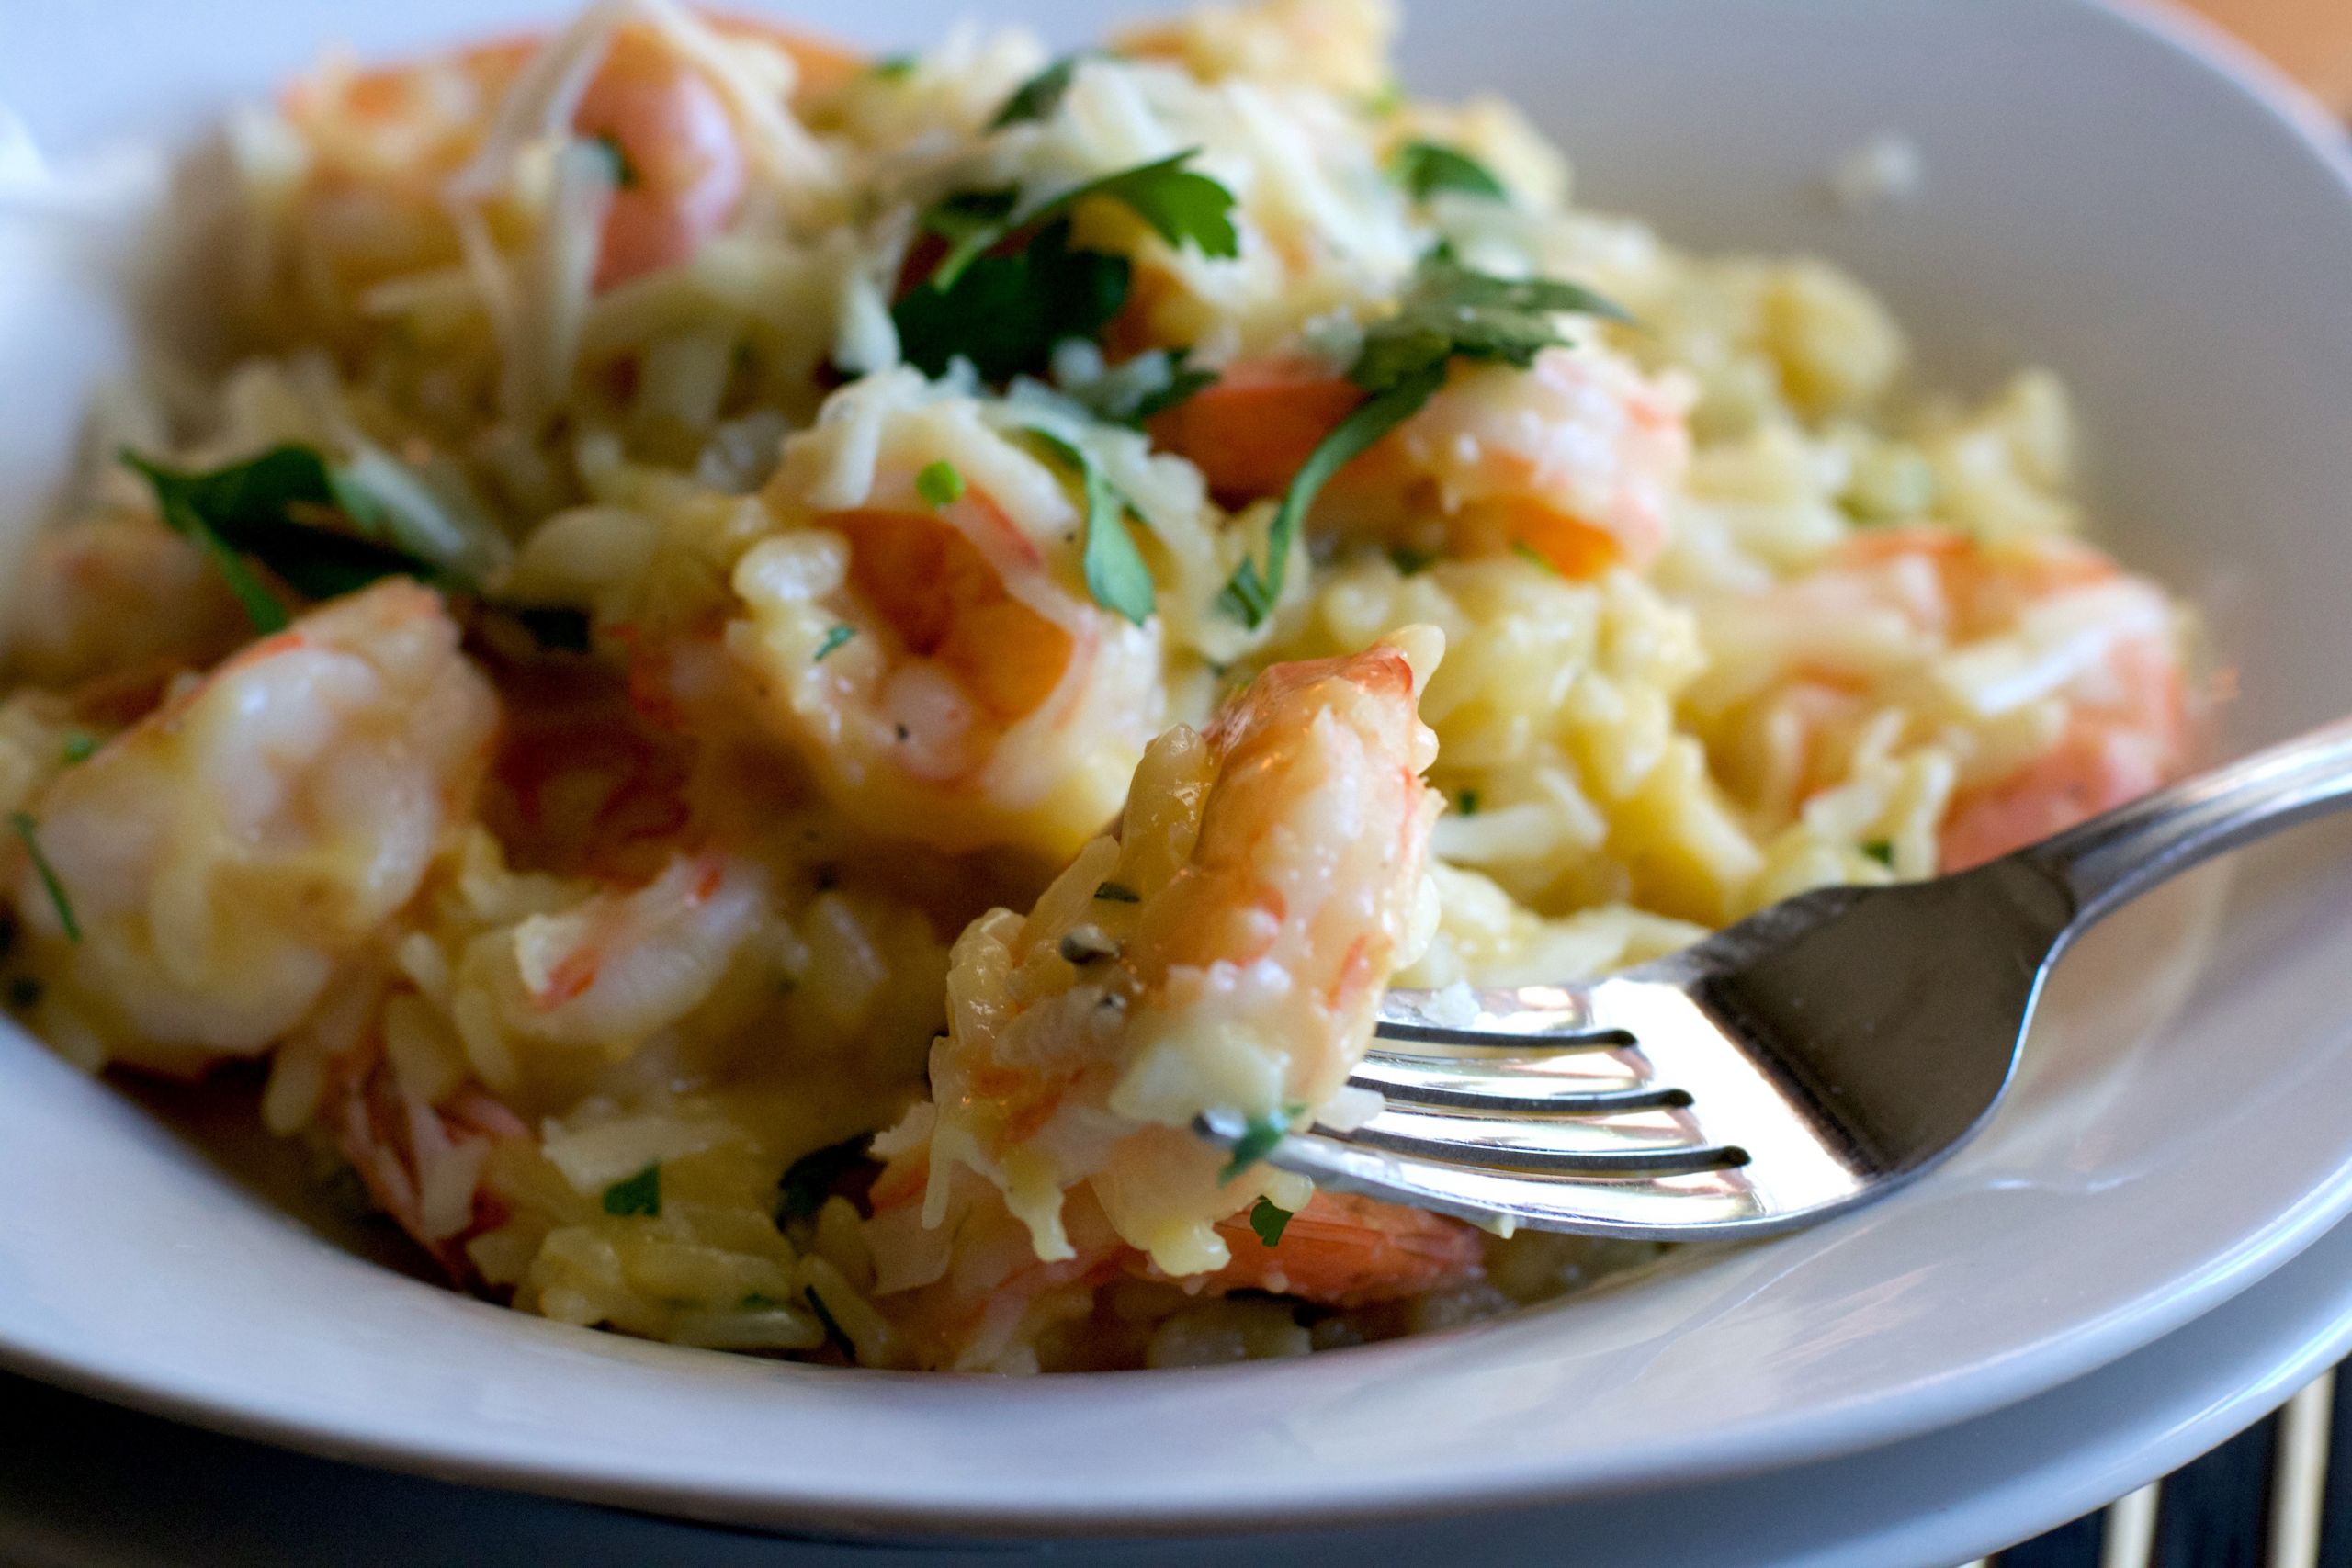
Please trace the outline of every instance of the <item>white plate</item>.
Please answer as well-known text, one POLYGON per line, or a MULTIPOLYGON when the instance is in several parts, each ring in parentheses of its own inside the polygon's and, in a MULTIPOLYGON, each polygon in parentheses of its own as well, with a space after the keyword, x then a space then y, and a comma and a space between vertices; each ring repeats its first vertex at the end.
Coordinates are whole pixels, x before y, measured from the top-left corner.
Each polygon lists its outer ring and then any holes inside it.
MULTIPOLYGON (((11 1037, 0 1050, 0 1357, 49 1376, 222 1426, 401 1466, 735 1520, 979 1530, 1237 1526, 1608 1492, 1773 1469, 1932 1430, 2054 1386, 2158 1337, 2278 1267, 2352 1205, 2352 1027, 2338 994, 2352 960, 2344 835, 2314 832, 2248 867, 2224 908, 2211 879, 2110 926, 2066 964, 2015 1102, 1979 1143, 1929 1182, 1845 1223, 1479 1329, 1281 1366, 1015 1383, 827 1372, 637 1344, 510 1314, 372 1269, 251 1201, 130 1105, 11 1037), (2205 928, 2220 931, 2207 994, 2179 1011, 2205 928)), ((1510 92, 1580 151, 1589 191, 1642 207, 1692 239, 1823 249, 1853 264, 1919 325, 1937 375, 1970 378, 2036 355, 2075 382, 2103 460, 2099 497, 2122 550, 2201 593, 2245 694, 2226 718, 2230 744, 2269 739, 2346 707, 2352 570, 2352 182, 2323 132, 2153 28, 2082 0, 1457 0, 1422 14, 1408 67, 1421 85, 1510 92), (1840 219, 1820 196, 1820 174, 1858 141, 1892 129, 1919 143, 1928 186, 1918 204, 1840 219)), ((177 85, 253 81, 308 55, 329 24, 373 47, 491 24, 479 0, 325 6, 284 0, 35 9, 15 6, 0 90, 63 143, 137 122, 184 122, 195 103, 177 85)), ((23 478, 50 413, 71 404, 107 333, 77 305, 78 259, 28 286, 28 241, 0 231, 0 490, 23 478)), ((905 43, 962 5, 908 3, 867 24, 905 43)), ((1036 0, 990 8, 1085 31, 1096 6, 1036 0)))
MULTIPOLYGON (((1600 1542, 1616 1568, 1882 1568, 1956 1563, 2030 1538, 2158 1477, 2252 1423, 2352 1348, 2352 1225, 2340 1226, 2241 1295, 2149 1347, 2060 1388, 1979 1419, 1865 1454, 1674 1492, 1548 1507, 1270 1535, 1054 1545, 1052 1561, 1068 1568, 1358 1568, 1366 1562, 1555 1563, 1566 1541, 1600 1542)), ((152 1563, 152 1544, 206 1537, 219 1525, 221 1488, 237 1492, 235 1543, 202 1559, 248 1568, 324 1568, 380 1562, 385 1540, 397 1538, 411 1561, 485 1562, 485 1542, 504 1563, 645 1563, 691 1568, 996 1568, 1006 1561, 1003 1544, 906 1546, 775 1539, 337 1467, 55 1396, 0 1411, 0 1561, 152 1563), (139 1509, 122 1511, 114 1454, 141 1454, 139 1509)))

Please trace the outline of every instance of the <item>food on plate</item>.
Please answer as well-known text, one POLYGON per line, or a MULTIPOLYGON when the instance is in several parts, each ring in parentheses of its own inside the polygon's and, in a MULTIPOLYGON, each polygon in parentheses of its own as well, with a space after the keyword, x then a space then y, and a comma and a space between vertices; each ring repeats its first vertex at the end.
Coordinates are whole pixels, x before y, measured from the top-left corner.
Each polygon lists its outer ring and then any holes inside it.
POLYGON ((1393 84, 1390 11, 1374 0, 1280 0, 1205 9, 1057 58, 1022 32, 966 27, 914 53, 867 56, 779 24, 652 0, 604 0, 567 26, 378 67, 334 60, 231 121, 174 231, 201 238, 170 276, 179 314, 147 378, 94 414, 96 464, 18 562, 0 708, 10 1010, 87 1069, 252 1082, 264 1122, 345 1173, 453 1284, 549 1317, 676 1343, 880 1367, 1001 1371, 1184 1365, 1304 1353, 1459 1323, 1552 1296, 1649 1255, 1631 1245, 1514 1235, 1315 1187, 1262 1157, 1295 1128, 1369 1113, 1347 1082, 1385 987, 1572 980, 1643 960, 1802 888, 1919 876, 1979 862, 2154 786, 2180 771, 2196 710, 2182 606, 2084 540, 2064 390, 2033 369, 1975 400, 1923 387, 1896 322, 1856 280, 1813 258, 1702 257, 1570 201, 1568 165, 1509 104, 1419 102, 1393 84), (1204 1112, 1249 1128, 1230 1150, 1193 1133, 1204 1112))

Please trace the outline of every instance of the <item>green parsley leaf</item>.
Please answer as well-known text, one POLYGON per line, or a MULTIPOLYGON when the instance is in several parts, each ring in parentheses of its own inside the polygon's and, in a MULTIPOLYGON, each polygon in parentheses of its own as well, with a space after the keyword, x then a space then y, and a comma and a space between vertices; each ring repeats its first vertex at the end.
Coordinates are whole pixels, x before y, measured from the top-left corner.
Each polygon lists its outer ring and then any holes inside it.
POLYGON ((1231 220, 1232 194, 1216 180, 1182 166, 1199 149, 1191 150, 1102 176, 1039 204, 1024 205, 1016 192, 1000 190, 956 193, 935 204, 922 219, 924 228, 949 243, 938 265, 893 306, 893 317, 907 360, 934 377, 960 355, 990 382, 1041 368, 1055 344, 1069 337, 1092 337, 1125 304, 1132 271, 1125 257, 1069 248, 1069 215, 1079 203, 1099 197, 1122 202, 1172 246, 1191 243, 1207 255, 1238 255, 1239 239, 1231 220))
POLYGON ((604 131, 588 138, 589 144, 603 152, 609 160, 616 187, 622 190, 634 189, 640 182, 640 175, 622 141, 615 132, 604 131))
POLYGON ((1268 527, 1266 566, 1246 558, 1232 575, 1217 598, 1218 606, 1253 628, 1263 623, 1280 598, 1295 541, 1316 495, 1335 474, 1420 409, 1443 383, 1446 361, 1442 357, 1359 405, 1318 444, 1295 474, 1268 527))
POLYGON ((1894 848, 1889 840, 1878 840, 1863 843, 1860 847, 1861 854, 1892 870, 1894 864, 1894 848))
POLYGON ((1513 553, 1532 562, 1547 573, 1557 574, 1557 568, 1554 562, 1524 539, 1514 539, 1510 547, 1513 553))
POLYGON ((1078 472, 1081 481, 1085 516, 1082 569, 1088 590, 1099 605, 1120 615, 1140 627, 1156 611, 1156 591, 1151 573, 1125 522, 1131 508, 1085 454, 1060 437, 1033 427, 1027 434, 1054 459, 1078 472))
POLYGON ((1621 321, 1630 320, 1615 304, 1579 286, 1545 279, 1510 280, 1470 270, 1442 253, 1424 259, 1394 315, 1369 328, 1348 378, 1373 396, 1337 424, 1300 466, 1269 525, 1267 565, 1246 559, 1219 593, 1218 605, 1253 628, 1261 624, 1279 600, 1292 546, 1315 497, 1334 474, 1419 410, 1443 384, 1450 363, 1457 358, 1526 367, 1544 348, 1563 344, 1553 317, 1562 311, 1592 314, 1621 321))
POLYGON ((1394 114, 1403 107, 1407 100, 1407 95, 1401 83, 1392 78, 1376 88, 1363 100, 1361 107, 1365 114, 1375 118, 1385 118, 1394 114))
POLYGON ((812 657, 812 663, 820 662, 854 637, 856 628, 849 624, 838 624, 831 627, 821 641, 812 657))
POLYGON ((1172 247, 1192 243, 1206 255, 1229 258, 1238 254, 1238 234, 1231 220, 1232 192, 1212 177, 1182 166, 1201 151, 1193 147, 1156 161, 1105 174, 1040 203, 1027 203, 1016 190, 1001 189, 958 192, 943 198, 922 216, 922 228, 948 242, 950 249, 924 282, 937 291, 952 288, 971 263, 1000 247, 1018 248, 1020 235, 1037 232, 1071 214, 1080 203, 1100 197, 1123 203, 1172 247))
POLYGON ((1140 903, 1140 895, 1135 890, 1115 882, 1105 881, 1098 886, 1093 896, 1096 900, 1124 903, 1140 903))
POLYGON ((1017 123, 1047 119, 1057 113, 1071 85, 1077 68, 1090 59, 1102 58, 1102 51, 1086 50, 1060 57, 1017 88, 989 123, 987 130, 998 130, 1017 123))
POLYGON ((661 1167, 658 1161, 649 1165, 636 1175, 607 1186, 602 1196, 602 1207, 606 1214, 617 1216, 658 1216, 662 1211, 661 1167))
POLYGON ((779 1179, 776 1224, 812 1220, 845 1176, 869 1161, 867 1147, 872 1134, 862 1134, 804 1155, 788 1167, 779 1179))
POLYGON ((911 53, 899 53, 881 58, 874 62, 870 68, 871 73, 880 79, 889 81, 902 80, 911 75, 919 64, 919 57, 911 53))
POLYGON ((53 907, 68 941, 78 944, 82 940, 82 932, 70 900, 60 878, 39 842, 37 821, 29 813, 20 809, 11 813, 8 819, 13 830, 25 846, 33 866, 53 907))
POLYGON ((593 650, 592 623, 588 612, 572 606, 524 606, 510 608, 509 615, 540 647, 548 650, 584 654, 593 650))
POLYGON ((1409 141, 1397 147, 1389 159, 1388 171, 1414 199, 1424 201, 1442 190, 1506 202, 1510 199, 1508 189, 1486 165, 1453 148, 1426 141, 1409 141))
POLYGON ((959 470, 951 463, 943 459, 929 463, 917 473, 914 483, 919 496, 928 504, 935 508, 952 504, 965 493, 966 482, 959 470))
POLYGON ((1559 313, 1580 313, 1627 323, 1632 318, 1613 302, 1580 286, 1549 279, 1507 279, 1475 271, 1440 255, 1423 261, 1395 313, 1369 328, 1349 378, 1368 391, 1379 391, 1453 357, 1527 367, 1543 349, 1563 344, 1554 318, 1559 313))
POLYGON ((1080 926, 1062 935, 1057 944, 1057 953, 1066 962, 1081 968, 1099 961, 1117 958, 1120 952, 1119 944, 1110 939, 1096 927, 1080 926))
POLYGON ((311 447, 283 444, 248 460, 209 471, 177 471, 124 450, 121 460, 147 479, 165 524, 199 545, 265 636, 288 625, 288 611, 245 564, 249 556, 309 599, 332 599, 388 576, 403 574, 437 581, 443 574, 412 553, 332 525, 332 520, 352 518, 353 492, 311 447))
POLYGON ((1475 816, 1479 812, 1481 799, 1480 793, 1475 789, 1464 789, 1460 793, 1457 803, 1459 814, 1464 818, 1475 816))
POLYGON ((1263 1246, 1272 1248, 1277 1247, 1293 1215, 1292 1212, 1282 1208, 1261 1194, 1255 1201, 1249 1214, 1249 1224, 1263 1246))
POLYGON ((1390 546, 1386 553, 1389 559, 1400 575, 1409 577, 1426 570, 1440 558, 1435 552, 1427 551, 1403 545, 1390 546))
POLYGON ((968 265, 1008 237, 1019 198, 1018 191, 1007 188, 954 193, 943 198, 921 216, 922 229, 948 243, 948 250, 924 282, 936 291, 951 288, 968 265))
POLYGON ((1227 1182, 1264 1158, 1291 1131, 1291 1122, 1306 1111, 1303 1104, 1294 1103, 1284 1107, 1282 1113, 1250 1118, 1241 1134, 1231 1146, 1230 1158, 1219 1176, 1220 1184, 1227 1182))
POLYGON ((66 736, 62 748, 62 760, 68 764, 77 764, 87 760, 98 749, 99 742, 96 738, 85 732, 75 731, 66 736))
POLYGON ((1092 338, 1125 305, 1130 287, 1131 266, 1125 257, 1068 248, 1069 224, 1066 220, 1049 224, 1015 254, 978 255, 944 289, 924 283, 906 292, 891 311, 905 359, 931 377, 942 376, 955 358, 966 358, 985 381, 1002 382, 1020 373, 1042 370, 1055 344, 1068 338, 1092 338))

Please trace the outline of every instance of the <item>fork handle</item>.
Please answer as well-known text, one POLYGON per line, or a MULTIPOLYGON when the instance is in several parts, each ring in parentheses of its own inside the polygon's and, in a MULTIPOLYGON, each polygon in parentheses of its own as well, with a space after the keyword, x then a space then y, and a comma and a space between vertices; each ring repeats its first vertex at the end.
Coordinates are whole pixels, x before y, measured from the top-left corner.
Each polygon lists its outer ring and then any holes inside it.
POLYGON ((2352 720, 2341 720, 2142 797, 2017 852, 2018 856, 2057 876, 2075 895, 2075 926, 2086 925, 2160 884, 2222 852, 2352 804, 2352 720))

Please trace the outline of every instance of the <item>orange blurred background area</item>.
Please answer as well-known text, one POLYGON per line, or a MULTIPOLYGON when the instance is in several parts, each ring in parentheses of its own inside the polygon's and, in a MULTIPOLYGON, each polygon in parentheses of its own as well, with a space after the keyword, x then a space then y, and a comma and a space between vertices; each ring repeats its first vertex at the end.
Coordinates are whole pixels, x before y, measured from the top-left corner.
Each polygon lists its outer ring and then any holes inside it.
POLYGON ((2270 56, 2339 114, 2352 114, 2352 0, 2188 0, 2192 6, 2270 56))

